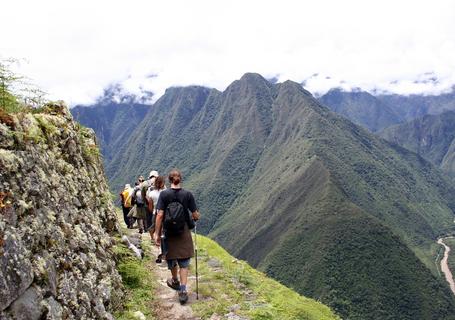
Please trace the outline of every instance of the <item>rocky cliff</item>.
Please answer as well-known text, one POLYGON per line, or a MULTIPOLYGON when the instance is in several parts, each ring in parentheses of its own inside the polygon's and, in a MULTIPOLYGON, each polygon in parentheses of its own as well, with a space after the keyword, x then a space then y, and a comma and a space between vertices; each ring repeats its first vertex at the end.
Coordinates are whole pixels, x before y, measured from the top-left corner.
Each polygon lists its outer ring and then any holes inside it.
POLYGON ((121 278, 116 269, 112 251, 113 241, 110 235, 118 229, 115 216, 93 132, 74 122, 69 112, 62 103, 48 105, 40 111, 11 114, 0 113, 0 319, 112 319, 111 313, 120 303, 122 292, 121 278))

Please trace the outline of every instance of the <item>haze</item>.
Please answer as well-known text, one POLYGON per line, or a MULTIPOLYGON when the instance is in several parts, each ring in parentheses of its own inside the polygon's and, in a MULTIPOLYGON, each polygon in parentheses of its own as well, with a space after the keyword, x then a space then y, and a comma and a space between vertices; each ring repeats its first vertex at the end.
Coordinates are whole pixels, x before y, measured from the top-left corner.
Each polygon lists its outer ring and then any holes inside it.
POLYGON ((140 95, 144 91, 152 91, 156 100, 167 87, 196 84, 223 89, 246 72, 257 72, 266 77, 281 81, 289 79, 303 83, 305 88, 316 94, 321 94, 333 87, 341 87, 348 91, 356 87, 368 91, 435 94, 452 90, 455 80, 455 2, 451 1, 279 1, 86 1, 14 1, 2 1, 0 20, 2 35, 0 43, 0 58, 14 57, 22 61, 17 68, 50 94, 50 98, 65 100, 72 105, 93 102, 109 84, 120 83, 125 91, 140 95))

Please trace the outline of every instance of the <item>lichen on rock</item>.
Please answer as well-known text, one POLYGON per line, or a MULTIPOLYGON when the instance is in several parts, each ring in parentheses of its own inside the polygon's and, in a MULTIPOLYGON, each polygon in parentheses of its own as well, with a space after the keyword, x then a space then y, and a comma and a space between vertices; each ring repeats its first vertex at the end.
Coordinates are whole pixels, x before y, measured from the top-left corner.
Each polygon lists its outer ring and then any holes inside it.
POLYGON ((120 277, 117 271, 112 251, 113 241, 110 234, 118 231, 118 224, 114 208, 110 199, 101 161, 93 132, 73 122, 70 112, 62 102, 47 105, 37 113, 19 113, 10 115, 12 125, 0 124, 0 319, 112 319, 112 310, 121 303, 123 291, 120 277))

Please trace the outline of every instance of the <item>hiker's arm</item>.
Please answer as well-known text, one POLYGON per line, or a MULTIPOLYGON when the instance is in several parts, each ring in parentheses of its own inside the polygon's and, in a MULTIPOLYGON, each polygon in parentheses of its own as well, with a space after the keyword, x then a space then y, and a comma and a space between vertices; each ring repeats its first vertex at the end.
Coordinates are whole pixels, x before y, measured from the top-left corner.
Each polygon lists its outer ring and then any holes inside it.
POLYGON ((157 213, 156 218, 155 225, 154 240, 157 246, 159 246, 161 242, 161 238, 162 222, 164 214, 164 212, 163 210, 159 210, 157 213))
POLYGON ((154 204, 153 199, 148 199, 148 205, 149 211, 153 213, 154 209, 154 204))
POLYGON ((200 214, 196 205, 196 203, 193 195, 191 194, 193 193, 189 193, 188 206, 188 208, 192 214, 192 218, 195 222, 196 221, 200 219, 200 214))
POLYGON ((198 210, 197 210, 193 212, 192 213, 192 217, 194 221, 198 221, 200 218, 200 214, 198 210))

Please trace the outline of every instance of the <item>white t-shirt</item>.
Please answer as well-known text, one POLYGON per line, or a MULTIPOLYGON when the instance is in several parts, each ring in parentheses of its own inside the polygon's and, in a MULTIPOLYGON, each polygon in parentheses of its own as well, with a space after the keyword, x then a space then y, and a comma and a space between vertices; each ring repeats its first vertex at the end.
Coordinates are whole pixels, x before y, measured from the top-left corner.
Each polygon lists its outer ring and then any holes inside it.
POLYGON ((156 207, 160 193, 166 189, 157 190, 153 189, 155 190, 151 190, 148 194, 148 198, 151 199, 152 199, 154 206, 154 213, 156 213, 156 207))

